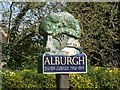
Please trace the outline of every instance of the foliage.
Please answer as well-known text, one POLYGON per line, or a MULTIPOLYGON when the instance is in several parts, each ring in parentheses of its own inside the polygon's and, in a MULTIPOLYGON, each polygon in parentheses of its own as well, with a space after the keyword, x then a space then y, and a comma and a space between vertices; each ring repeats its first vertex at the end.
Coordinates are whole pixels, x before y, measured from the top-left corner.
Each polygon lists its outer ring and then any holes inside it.
MULTIPOLYGON (((91 67, 88 67, 88 72, 85 74, 70 74, 69 77, 69 87, 72 88, 94 88, 111 89, 120 89, 120 70, 119 72, 118 68, 105 68, 93 67, 95 68, 91 67)), ((56 88, 56 84, 55 80, 56 82, 55 75, 53 74, 48 75, 46 74, 39 74, 38 75, 37 70, 33 69, 34 70, 23 69, 25 70, 17 71, 9 71, 11 70, 4 71, 2 72, 3 78, 2 86, 3 90, 6 90, 10 88, 27 88, 25 89, 30 88, 34 89, 49 88, 56 88)))
POLYGON ((114 3, 109 3, 103 2, 105 3, 91 2, 82 3, 72 2, 68 2, 67 5, 66 10, 70 13, 81 22, 80 23, 82 29, 82 33, 80 39, 81 46, 82 46, 85 53, 87 54, 89 63, 92 65, 97 65, 102 66, 106 65, 111 67, 114 66, 118 67, 120 66, 119 59, 120 61, 120 56, 119 49, 120 51, 119 44, 120 46, 119 37, 120 35, 118 27, 119 25, 119 20, 117 16, 119 15, 118 12, 118 2, 114 3))
MULTIPOLYGON (((79 74, 70 74, 70 88, 93 88, 94 86, 93 82, 90 80, 92 79, 90 79, 86 76, 85 75, 83 76, 79 74)), ((95 88, 96 88, 96 87, 95 86, 95 88)))
POLYGON ((3 90, 6 90, 10 88, 55 88, 55 77, 53 75, 49 75, 37 74, 37 71, 35 70, 31 70, 23 69, 25 70, 17 71, 8 71, 10 70, 5 71, 2 75, 3 75, 2 86, 3 90), (10 85, 11 84, 13 85, 10 85))
MULTIPOLYGON (((43 41, 43 37, 38 34, 38 29, 40 22, 41 24, 41 19, 51 12, 57 12, 61 11, 62 7, 61 8, 62 4, 60 3, 52 3, 48 2, 43 3, 39 2, 40 3, 32 2, 34 3, 22 2, 23 3, 17 2, 13 2, 10 4, 11 3, 7 4, 6 2, 6 5, 10 7, 10 10, 7 9, 3 10, 2 15, 3 13, 3 20, 8 26, 8 32, 9 36, 8 39, 8 43, 2 47, 3 49, 2 48, 3 61, 7 62, 7 67, 13 69, 18 69, 27 68, 28 63, 30 62, 37 62, 37 57, 39 52, 41 52, 42 45, 41 42, 43 41), (23 67, 24 66, 26 67, 23 67)), ((35 63, 34 67, 35 65, 36 67, 37 63, 35 63)), ((1 1, 0 3, 1 5, 1 1)), ((28 68, 30 68, 29 66, 28 68)), ((4 5, 3 6, 4 8, 4 5)))
POLYGON ((116 84, 119 83, 120 77, 120 72, 118 68, 106 68, 100 67, 102 68, 97 67, 91 68, 92 67, 87 67, 90 68, 88 71, 87 75, 90 79, 91 77, 91 79, 94 84, 94 86, 98 87, 99 88, 107 89, 107 88, 109 89, 118 88, 116 89, 120 88, 120 84, 116 84))
POLYGON ((53 2, 43 3, 39 2, 39 3, 35 2, 33 3, 21 2, 23 3, 17 2, 11 2, 13 3, 9 5, 10 9, 9 10, 7 9, 3 10, 2 15, 3 13, 3 21, 6 22, 6 23, 8 27, 8 31, 9 35, 8 42, 6 45, 3 45, 2 56, 3 54, 3 61, 7 62, 7 67, 13 69, 21 69, 27 66, 29 62, 37 62, 37 57, 43 47, 44 35, 39 35, 38 30, 39 32, 39 28, 41 25, 41 20, 49 14, 49 13, 56 12, 66 11, 70 13, 77 19, 80 21, 80 25, 82 30, 81 36, 79 39, 80 42, 84 52, 87 54, 88 58, 88 63, 91 65, 107 66, 112 67, 119 67, 120 65, 119 61, 120 59, 120 47, 119 49, 120 41, 120 35, 118 27, 119 25, 118 21, 120 20, 118 15, 118 17, 117 18, 118 12, 118 2, 111 3, 103 2, 105 3, 91 2, 80 2, 82 3, 76 2, 67 2, 66 4, 62 3, 51 3, 53 2))

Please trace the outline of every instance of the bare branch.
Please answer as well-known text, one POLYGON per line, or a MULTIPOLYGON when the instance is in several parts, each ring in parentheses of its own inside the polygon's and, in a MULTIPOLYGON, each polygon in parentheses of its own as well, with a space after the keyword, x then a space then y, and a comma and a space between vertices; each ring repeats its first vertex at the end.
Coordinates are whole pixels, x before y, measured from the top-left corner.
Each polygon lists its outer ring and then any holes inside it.
MULTIPOLYGON (((20 23, 24 17, 24 16, 26 13, 30 8, 30 6, 28 2, 20 11, 20 12, 15 19, 14 24, 14 25, 11 29, 10 36, 10 38, 12 34, 13 36, 14 40, 15 39, 17 30, 18 30, 20 23)), ((11 41, 14 41, 12 38, 11 41)))

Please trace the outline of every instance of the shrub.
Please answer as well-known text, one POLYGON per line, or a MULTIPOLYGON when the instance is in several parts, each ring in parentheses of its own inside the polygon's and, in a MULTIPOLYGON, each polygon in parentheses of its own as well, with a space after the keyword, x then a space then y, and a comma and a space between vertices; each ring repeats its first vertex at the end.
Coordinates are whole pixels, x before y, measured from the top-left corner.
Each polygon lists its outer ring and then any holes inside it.
POLYGON ((39 74, 38 75, 37 70, 30 70, 24 69, 26 70, 16 71, 10 71, 8 70, 2 73, 3 77, 2 80, 3 78, 2 82, 3 82, 2 84, 3 90, 5 90, 9 88, 55 88, 55 76, 53 75, 47 75, 39 74))
POLYGON ((79 74, 71 74, 69 75, 70 79, 70 88, 93 88, 94 86, 94 85, 91 80, 92 79, 90 79, 84 75, 85 76, 83 76, 79 74))
MULTIPOLYGON (((88 73, 84 74, 69 74, 69 87, 72 88, 101 88, 114 89, 112 88, 120 89, 120 71, 116 68, 110 69, 95 67, 96 68, 90 67, 88 67, 88 73)), ((39 74, 38 75, 37 70, 31 70, 23 69, 25 70, 17 71, 13 71, 7 70, 2 72, 3 78, 2 82, 2 86, 3 90, 6 90, 10 88, 32 88, 32 90, 33 90, 33 88, 37 89, 46 88, 56 88, 56 79, 54 74, 39 74)))
POLYGON ((8 88, 12 88, 10 87, 15 88, 13 87, 19 88, 23 88, 23 82, 22 77, 18 75, 14 72, 10 71, 5 71, 5 72, 1 74, 3 75, 2 82, 2 86, 3 90, 6 90, 8 88))
POLYGON ((118 69, 116 68, 110 68, 112 69, 108 68, 102 68, 104 67, 99 68, 97 67, 93 68, 89 67, 90 69, 88 71, 87 76, 91 79, 94 84, 95 87, 97 84, 98 88, 106 88, 111 89, 115 88, 120 89, 120 73, 118 69))

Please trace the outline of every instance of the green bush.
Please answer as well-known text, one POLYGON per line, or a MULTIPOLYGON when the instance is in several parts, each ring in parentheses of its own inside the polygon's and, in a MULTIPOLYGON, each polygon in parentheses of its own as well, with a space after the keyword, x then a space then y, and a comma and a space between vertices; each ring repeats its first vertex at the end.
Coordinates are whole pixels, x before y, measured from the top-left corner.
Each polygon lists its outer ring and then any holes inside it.
MULTIPOLYGON (((114 89, 112 88, 120 89, 120 72, 117 68, 109 69, 101 68, 97 67, 93 68, 94 67, 88 67, 88 72, 85 74, 70 74, 69 77, 69 87, 72 88, 95 88, 114 89)), ((26 70, 17 71, 13 71, 7 70, 2 72, 2 78, 3 76, 2 85, 3 90, 6 90, 10 88, 32 88, 32 90, 33 90, 33 88, 37 89, 46 88, 56 88, 56 79, 54 74, 39 74, 38 75, 37 70, 30 70, 24 69, 26 70)))
POLYGON ((5 90, 11 88, 55 88, 55 77, 52 75, 47 75, 39 74, 38 75, 37 70, 30 70, 24 69, 26 70, 16 71, 10 71, 8 70, 2 73, 3 77, 2 80, 3 78, 2 82, 2 86, 3 90, 5 90))
POLYGON ((95 87, 97 84, 98 88, 106 88, 110 89, 115 88, 120 89, 120 70, 119 72, 118 68, 110 68, 112 69, 108 68, 102 68, 104 67, 101 68, 97 67, 93 68, 89 67, 90 69, 88 71, 87 75, 92 81, 95 87))
POLYGON ((70 79, 69 77, 70 81, 70 88, 93 88, 94 86, 94 85, 91 80, 92 79, 90 79, 86 76, 85 75, 83 76, 79 74, 71 74, 69 75, 70 79))

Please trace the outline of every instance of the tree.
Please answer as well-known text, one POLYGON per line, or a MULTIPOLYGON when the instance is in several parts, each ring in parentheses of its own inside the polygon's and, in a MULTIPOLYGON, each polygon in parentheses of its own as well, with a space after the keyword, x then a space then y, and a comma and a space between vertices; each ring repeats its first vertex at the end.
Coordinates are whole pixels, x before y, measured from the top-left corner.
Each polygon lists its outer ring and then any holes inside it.
POLYGON ((5 10, 3 13, 3 17, 6 17, 8 18, 6 19, 3 18, 4 22, 6 21, 10 22, 8 23, 9 29, 8 28, 9 36, 9 42, 5 45, 3 47, 3 56, 9 56, 5 59, 4 57, 4 61, 6 61, 8 67, 14 69, 18 69, 25 65, 25 63, 30 64, 32 65, 35 60, 36 63, 38 53, 39 53, 42 47, 42 43, 41 42, 42 36, 39 35, 38 32, 39 31, 38 28, 41 22, 41 19, 48 14, 52 12, 58 12, 62 10, 62 4, 60 3, 49 3, 51 2, 45 3, 36 3, 38 2, 30 3, 24 3, 26 2, 21 3, 17 2, 19 3, 12 2, 9 6, 11 8, 7 11, 9 12, 5 15, 5 10))
POLYGON ((120 53, 117 51, 120 50, 118 46, 119 46, 119 35, 118 24, 119 26, 118 20, 118 16, 117 18, 118 12, 118 3, 98 3, 92 2, 90 3, 67 3, 67 11, 71 13, 80 21, 81 27, 83 30, 82 34, 81 35, 80 41, 84 51, 87 55, 88 57, 88 61, 91 65, 95 65, 104 66, 104 65, 113 66, 119 67, 120 65, 119 61, 120 59, 120 53))
POLYGON ((21 68, 22 67, 26 65, 30 66, 31 65, 29 64, 34 65, 31 63, 37 60, 37 56, 43 46, 44 36, 45 35, 39 35, 39 28, 41 25, 41 20, 49 14, 49 13, 56 12, 66 11, 72 14, 75 18, 79 20, 82 31, 81 35, 79 39, 83 48, 83 51, 87 54, 88 58, 88 63, 92 65, 106 66, 104 65, 106 65, 119 67, 120 63, 119 64, 120 55, 119 50, 120 52, 119 45, 120 41, 119 37, 118 22, 118 16, 117 18, 118 12, 118 3, 99 3, 93 2, 95 3, 89 2, 91 3, 85 2, 87 3, 77 2, 58 3, 46 2, 34 2, 30 3, 26 2, 13 2, 9 4, 7 4, 9 8, 9 9, 4 8, 3 13, 2 11, 3 17, 3 21, 7 24, 8 28, 9 37, 8 39, 8 43, 5 45, 3 45, 3 56, 3 60, 7 62, 7 66, 10 68, 14 69, 18 69, 17 67, 21 68))

